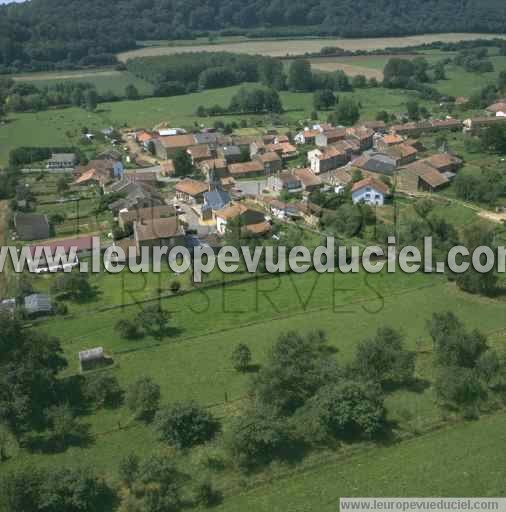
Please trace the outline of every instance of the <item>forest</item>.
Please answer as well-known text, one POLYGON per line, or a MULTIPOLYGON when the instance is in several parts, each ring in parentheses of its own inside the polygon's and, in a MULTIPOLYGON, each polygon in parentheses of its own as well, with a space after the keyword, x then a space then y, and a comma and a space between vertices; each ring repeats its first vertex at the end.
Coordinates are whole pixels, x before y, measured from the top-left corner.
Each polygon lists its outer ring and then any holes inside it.
POLYGON ((403 0, 321 0, 309 3, 298 0, 124 0, 98 1, 62 0, 32 0, 28 2, 0 7, 0 71, 41 70, 103 65, 116 63, 114 53, 136 47, 138 41, 157 40, 191 39, 198 36, 231 35, 246 35, 252 37, 298 36, 374 37, 446 32, 476 32, 503 33, 506 28, 506 4, 501 0, 426 0, 422 2, 403 0))

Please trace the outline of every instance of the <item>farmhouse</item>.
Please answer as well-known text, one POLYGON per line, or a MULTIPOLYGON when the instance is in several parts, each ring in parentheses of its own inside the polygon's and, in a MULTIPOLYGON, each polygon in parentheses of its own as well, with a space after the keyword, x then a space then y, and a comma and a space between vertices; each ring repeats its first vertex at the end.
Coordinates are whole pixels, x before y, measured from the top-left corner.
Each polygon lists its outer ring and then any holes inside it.
POLYGON ((457 171, 462 165, 462 160, 455 156, 449 153, 439 153, 441 154, 436 154, 422 160, 429 165, 433 167, 442 173, 449 172, 453 173, 457 171))
POLYGON ((26 241, 46 239, 50 237, 50 227, 47 216, 45 215, 30 213, 17 213, 14 217, 14 225, 18 239, 26 241))
POLYGON ((278 154, 282 159, 288 159, 296 157, 298 153, 296 147, 288 142, 281 142, 279 143, 269 144, 264 147, 267 152, 274 152, 278 154))
POLYGON ((380 206, 384 204, 384 201, 389 192, 388 186, 374 178, 369 177, 355 183, 352 187, 352 200, 354 204, 362 202, 371 205, 380 206))
POLYGON ((210 191, 204 193, 204 203, 201 210, 202 220, 211 220, 215 211, 224 209, 231 202, 231 198, 229 193, 223 190, 218 189, 210 191))
POLYGON ((498 117, 506 117, 506 101, 499 101, 487 107, 487 112, 491 113, 498 117))
POLYGON ((177 135, 165 137, 159 137, 153 141, 157 157, 164 160, 168 160, 176 153, 181 150, 186 150, 190 147, 196 145, 196 140, 192 134, 183 134, 181 135, 177 135))
POLYGON ((208 160, 216 156, 214 152, 210 150, 210 146, 206 144, 196 145, 191 147, 186 150, 189 155, 190 155, 192 163, 195 167, 199 162, 205 161, 203 160, 208 160))
POLYGON ((342 192, 346 186, 347 186, 352 182, 352 178, 351 167, 347 166, 318 175, 322 181, 325 185, 333 187, 335 192, 338 193, 342 192))
POLYGON ((198 166, 202 171, 208 180, 212 173, 216 177, 220 178, 228 175, 228 170, 227 165, 227 161, 221 158, 212 159, 201 162, 198 166))
POLYGON ((227 146, 222 146, 217 149, 217 158, 224 160, 229 164, 233 163, 237 163, 241 161, 242 155, 240 147, 235 145, 231 145, 227 146))
POLYGON ((315 139, 315 144, 319 147, 325 147, 341 140, 343 140, 347 137, 346 129, 331 129, 318 134, 315 139))
POLYGON ((294 204, 281 201, 277 199, 271 198, 264 198, 263 201, 268 208, 271 214, 275 217, 282 220, 288 218, 294 220, 301 218, 301 214, 294 204))
POLYGON ((131 183, 126 180, 122 180, 111 185, 106 189, 106 193, 119 193, 125 196, 109 205, 109 208, 116 216, 119 211, 124 209, 145 208, 164 204, 164 198, 156 188, 146 183, 131 183))
POLYGON ((397 144, 390 147, 384 152, 392 158, 395 162, 396 167, 407 165, 415 160, 418 152, 415 148, 405 143, 400 143, 402 144, 397 144))
POLYGON ((396 159, 389 155, 382 153, 368 153, 357 159, 352 162, 353 166, 359 169, 370 172, 387 175, 388 176, 392 175, 397 166, 397 162, 396 159))
POLYGON ((346 129, 347 136, 358 141, 359 145, 359 150, 362 151, 372 148, 373 142, 374 130, 364 127, 353 127, 346 129))
POLYGON ((410 175, 419 178, 415 182, 417 188, 428 191, 434 191, 448 184, 449 182, 448 178, 426 162, 426 161, 421 160, 416 162, 415 162, 408 165, 401 170, 399 174, 402 180, 409 184, 407 179, 410 175))
POLYGON ((190 204, 201 204, 203 201, 203 195, 208 189, 208 184, 204 182, 187 178, 182 180, 177 183, 175 188, 176 194, 177 199, 190 204))
POLYGON ((311 145, 315 144, 316 138, 321 132, 317 129, 306 129, 298 133, 294 136, 294 140, 295 144, 299 145, 306 144, 311 144, 311 145))

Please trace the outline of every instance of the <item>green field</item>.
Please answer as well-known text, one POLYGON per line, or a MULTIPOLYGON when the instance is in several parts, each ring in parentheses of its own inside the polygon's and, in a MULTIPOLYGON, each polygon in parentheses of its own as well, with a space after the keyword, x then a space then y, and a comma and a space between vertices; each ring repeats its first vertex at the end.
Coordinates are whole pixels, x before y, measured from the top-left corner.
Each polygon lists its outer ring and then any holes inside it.
POLYGON ((57 84, 63 82, 85 82, 93 84, 96 88, 99 94, 111 92, 121 97, 125 95, 125 89, 127 85, 134 85, 138 90, 141 95, 151 95, 153 91, 153 86, 148 82, 126 71, 106 70, 97 69, 99 70, 68 72, 53 72, 47 73, 43 72, 13 76, 16 81, 28 83, 32 84, 40 88, 57 84))
POLYGON ((506 470, 506 463, 501 453, 506 441, 506 415, 502 413, 473 423, 469 423, 450 428, 390 447, 375 448, 357 456, 317 467, 274 483, 268 483, 257 489, 237 495, 226 500, 223 505, 217 508, 220 512, 238 511, 245 512, 302 512, 317 510, 323 512, 333 512, 338 510, 339 497, 370 496, 384 497, 401 496, 405 497, 414 496, 504 497, 506 493, 503 476, 506 470))
MULTIPOLYGON (((141 127, 150 128, 161 122, 166 122, 171 126, 194 127, 196 123, 209 127, 217 120, 228 122, 246 119, 249 124, 254 124, 256 120, 265 120, 269 123, 269 117, 262 116, 240 115, 201 118, 194 115, 197 106, 202 105, 208 107, 215 105, 228 106, 232 95, 238 90, 238 86, 167 98, 152 98, 136 101, 125 101, 101 104, 95 113, 76 108, 58 109, 35 113, 19 113, 11 115, 6 123, 0 126, 0 165, 7 163, 10 150, 19 146, 81 145, 81 130, 85 127, 91 130, 98 130, 111 126, 119 128, 128 127, 141 127)), ((410 94, 405 91, 378 88, 357 90, 353 93, 343 93, 343 96, 350 95, 362 104, 362 115, 364 119, 374 119, 378 110, 388 110, 394 112, 403 111, 410 94)), ((281 118, 288 126, 293 127, 298 120, 307 120, 313 108, 311 93, 300 93, 282 92, 281 96, 286 113, 281 118)), ((328 113, 322 112, 321 119, 326 119, 328 113)))

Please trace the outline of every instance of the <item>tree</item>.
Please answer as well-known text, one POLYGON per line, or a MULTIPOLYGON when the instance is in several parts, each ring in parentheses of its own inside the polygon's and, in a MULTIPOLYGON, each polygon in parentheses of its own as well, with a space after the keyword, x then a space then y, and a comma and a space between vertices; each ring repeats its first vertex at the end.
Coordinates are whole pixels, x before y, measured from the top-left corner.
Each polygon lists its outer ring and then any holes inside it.
POLYGON ((69 273, 63 273, 59 275, 52 284, 52 291, 61 298, 65 298, 70 300, 79 301, 87 299, 93 296, 93 289, 89 282, 87 274, 75 272, 71 272, 69 273))
POLYGON ((251 360, 251 351, 247 345, 240 343, 242 344, 237 345, 233 351, 231 357, 233 367, 238 371, 242 372, 246 371, 249 367, 251 360))
POLYGON ((115 327, 115 331, 123 338, 131 340, 140 339, 144 336, 144 332, 138 322, 125 319, 121 319, 116 323, 115 327))
POLYGON ((295 91, 308 92, 312 90, 313 86, 313 77, 311 69, 311 65, 309 61, 305 59, 296 59, 290 65, 288 77, 288 86, 290 90, 295 91))
POLYGON ((405 350, 403 346, 403 337, 396 331, 389 327, 383 327, 378 330, 374 338, 369 339, 362 342, 358 345, 353 366, 364 378, 367 381, 377 382, 384 386, 389 385, 400 385, 408 383, 414 378, 415 362, 415 353, 405 350))
POLYGON ((360 116, 360 110, 358 104, 351 98, 342 98, 339 102, 336 108, 335 112, 329 115, 329 122, 333 123, 337 125, 341 125, 350 126, 354 124, 359 120, 360 116))
POLYGON ((68 444, 81 439, 85 433, 84 425, 80 424, 76 418, 73 411, 68 404, 64 404, 50 407, 46 414, 47 421, 51 429, 50 436, 57 446, 61 449, 65 448, 68 444))
POLYGON ((488 350, 487 339, 483 334, 476 330, 468 332, 461 321, 451 312, 444 312, 440 313, 434 313, 428 326, 433 342, 436 361, 439 365, 446 367, 462 367, 471 369, 475 367, 481 355, 488 350))
POLYGON ((96 110, 98 103, 99 98, 97 93, 96 90, 92 89, 87 89, 85 93, 84 94, 84 103, 86 110, 92 111, 96 110))
POLYGON ((128 387, 126 394, 126 405, 134 415, 136 419, 140 419, 146 421, 150 421, 154 416, 159 408, 160 396, 160 387, 149 377, 141 377, 128 387))
POLYGON ((67 178, 62 177, 58 179, 57 184, 57 191, 60 195, 69 190, 69 185, 66 179, 67 178))
POLYGON ((138 100, 140 96, 139 93, 138 89, 132 84, 128 84, 125 89, 125 95, 128 100, 138 100))
POLYGON ((125 483, 128 488, 131 488, 135 482, 138 476, 139 472, 140 461, 138 456, 132 453, 121 459, 118 470, 120 479, 125 483))
POLYGON ((42 472, 33 466, 27 466, 21 469, 17 469, 7 474, 3 474, 0 480, 0 508, 1 512, 24 511, 30 512, 39 510, 40 496, 40 490, 44 477, 42 472))
POLYGON ((47 510, 53 512, 105 512, 112 509, 112 492, 103 481, 96 477, 90 469, 85 468, 60 468, 49 471, 41 486, 39 508, 35 510, 47 510))
POLYGON ((290 332, 280 335, 265 363, 253 380, 252 387, 256 395, 258 403, 272 408, 282 414, 291 414, 308 399, 323 385, 338 374, 337 364, 329 358, 326 348, 326 337, 323 332, 317 331, 304 336, 294 332, 290 332))
POLYGON ((194 402, 189 402, 178 402, 172 405, 161 408, 157 413, 155 417, 154 424, 155 429, 158 433, 161 440, 173 444, 179 448, 188 448, 211 440, 219 429, 219 422, 207 411, 194 402))
POLYGON ((379 387, 373 383, 361 382, 349 380, 344 380, 338 383, 325 386, 318 391, 295 419, 304 423, 306 418, 311 417, 310 424, 317 420, 316 432, 310 428, 311 438, 315 434, 317 439, 323 440, 326 435, 339 438, 352 438, 364 436, 371 436, 379 432, 384 426, 386 422, 383 401, 383 396, 379 387))
POLYGON ((407 113, 410 120, 416 121, 420 119, 420 110, 418 102, 414 100, 409 100, 406 104, 407 113))
POLYGON ((95 374, 92 374, 86 378, 84 393, 87 399, 95 403, 97 407, 113 407, 119 405, 122 398, 123 392, 116 377, 115 376, 102 373, 95 374))
POLYGON ((376 119, 378 121, 382 121, 386 123, 388 123, 390 120, 390 116, 388 112, 384 110, 377 112, 376 119))
POLYGON ((190 175, 194 173, 194 168, 192 163, 191 156, 184 150, 181 149, 176 151, 173 159, 175 170, 175 175, 179 177, 184 177, 190 175))
POLYGON ((145 332, 157 339, 161 339, 168 334, 168 322, 170 318, 170 313, 162 308, 158 305, 149 305, 138 315, 138 321, 142 326, 145 332))
POLYGON ((479 403, 486 398, 486 392, 475 371, 469 368, 455 367, 449 367, 440 372, 435 384, 436 395, 443 406, 447 406, 463 409, 467 416, 473 417, 477 417, 479 403))
POLYGON ((327 110, 335 104, 335 98, 334 93, 330 90, 320 90, 314 92, 313 99, 313 105, 316 110, 327 110))
POLYGON ((367 79, 364 75, 358 74, 353 77, 352 82, 352 87, 355 88, 365 88, 368 86, 367 79))
POLYGON ((5 423, 18 439, 28 431, 45 426, 45 409, 55 405, 60 384, 57 378, 58 372, 65 368, 67 364, 59 340, 42 333, 25 328, 19 319, 0 313, 0 323, 2 327, 0 331, 0 422, 5 423))

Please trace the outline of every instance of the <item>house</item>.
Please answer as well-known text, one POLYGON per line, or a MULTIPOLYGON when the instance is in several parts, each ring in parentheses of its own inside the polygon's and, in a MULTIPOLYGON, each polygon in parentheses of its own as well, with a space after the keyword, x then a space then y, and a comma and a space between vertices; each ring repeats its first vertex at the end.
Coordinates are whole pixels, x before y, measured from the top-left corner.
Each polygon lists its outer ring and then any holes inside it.
POLYGON ((364 151, 372 148, 373 144, 373 140, 374 132, 372 129, 365 127, 354 127, 346 129, 347 137, 358 140, 360 151, 364 151))
POLYGON ((388 149, 393 146, 400 144, 404 142, 404 138, 394 132, 393 134, 387 134, 377 139, 376 144, 377 150, 384 151, 388 149))
POLYGON ((95 160, 91 160, 87 165, 77 168, 74 173, 75 183, 81 185, 96 184, 103 186, 110 182, 114 178, 121 179, 124 170, 122 162, 103 159, 97 159, 95 160))
POLYGON ((298 133, 294 137, 294 141, 296 145, 309 144, 314 145, 317 137, 321 132, 317 129, 306 129, 298 133))
POLYGON ((196 166, 200 162, 210 159, 217 155, 211 150, 210 145, 204 144, 200 144, 202 145, 197 145, 189 147, 186 151, 190 156, 193 165, 196 166))
POLYGON ((365 154, 352 162, 353 167, 366 171, 391 176, 397 167, 397 160, 388 154, 372 152, 365 154))
POLYGON ((491 105, 486 108, 487 112, 494 114, 497 117, 506 117, 506 101, 500 101, 491 105))
POLYGON ((450 180, 433 167, 423 160, 419 160, 410 164, 401 169, 399 173, 401 184, 400 189, 404 189, 408 188, 401 183, 410 183, 410 187, 414 182, 417 189, 428 191, 434 191, 448 184, 450 180), (419 179, 409 182, 407 179, 411 176, 415 176, 419 179))
POLYGON ((281 142, 279 143, 269 144, 265 146, 265 152, 274 152, 278 154, 282 159, 288 159, 297 157, 298 152, 295 146, 294 146, 288 142, 281 142))
POLYGON ((253 161, 242 163, 230 164, 228 167, 229 174, 233 177, 237 179, 254 177, 258 176, 262 176, 265 174, 265 170, 264 166, 262 162, 258 160, 253 160, 253 161))
POLYGON ((165 205, 159 205, 146 208, 141 208, 125 209, 120 211, 118 217, 118 223, 121 229, 125 230, 129 228, 129 226, 133 227, 133 223, 155 219, 172 217, 176 215, 176 211, 173 206, 165 205))
POLYGON ((202 204, 204 192, 208 191, 208 185, 206 182, 194 180, 194 179, 187 178, 182 180, 177 183, 175 188, 176 194, 177 199, 190 204, 202 204))
POLYGON ((380 121, 374 120, 376 121, 367 121, 361 122, 361 126, 368 128, 374 131, 375 132, 384 132, 386 129, 386 124, 384 121, 380 121))
POLYGON ((386 184, 371 177, 369 177, 355 183, 352 187, 352 200, 354 204, 360 203, 362 202, 370 205, 383 206, 385 198, 389 193, 389 188, 386 184))
POLYGON ((142 247, 168 247, 170 249, 174 247, 184 245, 185 234, 179 222, 178 217, 174 217, 143 220, 134 223, 134 239, 136 242, 139 253, 142 247))
POLYGON ((14 217, 14 227, 16 231, 17 237, 20 240, 26 241, 46 239, 50 237, 50 226, 46 215, 31 213, 16 213, 14 217))
POLYGON ((334 146, 329 146, 322 149, 316 149, 308 152, 308 160, 312 171, 316 174, 320 174, 339 167, 345 164, 348 160, 348 156, 346 152, 334 146))
POLYGON ((385 153, 393 159, 395 160, 396 167, 404 166, 412 162, 416 159, 418 152, 415 148, 403 142, 399 144, 394 145, 386 149, 385 153))
POLYGON ((289 171, 282 171, 275 175, 268 177, 268 187, 275 192, 280 192, 284 191, 290 193, 297 193, 302 191, 303 189, 302 183, 300 179, 289 171))
POLYGON ((109 204, 109 208, 116 216, 119 211, 124 209, 145 208, 161 205, 166 202, 158 189, 146 183, 136 182, 138 183, 131 183, 126 180, 122 180, 113 184, 106 189, 106 193, 119 193, 125 196, 109 204))
POLYGON ((477 117, 465 120, 463 123, 465 131, 469 131, 476 132, 483 128, 506 122, 506 117, 498 116, 494 117, 477 117))
POLYGON ((309 201, 302 201, 295 204, 294 206, 300 214, 305 223, 312 227, 316 228, 319 225, 321 216, 323 211, 321 207, 309 201))
POLYGON ((261 154, 257 154, 254 158, 262 163, 264 167, 264 170, 267 175, 275 173, 280 171, 283 167, 283 163, 281 158, 276 152, 271 151, 261 154))
POLYGON ((228 222, 235 219, 239 218, 239 224, 241 227, 241 232, 245 231, 255 235, 261 235, 269 232, 271 228, 270 224, 266 222, 264 214, 239 203, 236 203, 214 213, 215 214, 217 233, 223 236, 226 232, 228 222))
POLYGON ((43 315, 47 315, 52 313, 53 309, 49 296, 45 294, 32 294, 24 297, 24 308, 28 315, 32 316, 43 315))
POLYGON ((215 146, 219 144, 227 144, 230 138, 222 135, 220 133, 207 131, 192 134, 196 144, 204 144, 211 145, 215 146))
POLYGON ((200 162, 198 166, 206 177, 209 179, 210 175, 213 174, 218 178, 228 176, 228 166, 226 160, 221 158, 217 158, 200 162))
POLYGON ((325 147, 336 142, 340 141, 345 139, 347 135, 346 133, 346 129, 330 129, 332 130, 327 130, 320 133, 315 137, 315 144, 319 147, 325 147))
POLYGON ((226 191, 230 191, 235 187, 236 183, 233 177, 227 176, 219 178, 220 187, 224 190, 226 191))
POLYGON ((461 130, 463 126, 462 121, 457 119, 451 118, 440 120, 433 120, 431 124, 432 124, 432 131, 435 132, 443 130, 447 130, 454 131, 461 130))
POLYGON ((305 192, 312 192, 321 189, 323 184, 321 178, 313 173, 310 169, 304 168, 294 169, 293 172, 294 176, 297 177, 300 181, 305 192))
POLYGON ((180 134, 182 135, 177 135, 165 137, 160 137, 153 140, 156 156, 163 160, 169 160, 173 155, 182 150, 185 151, 190 147, 199 144, 192 134, 180 134))
POLYGON ((227 146, 220 146, 217 150, 217 157, 226 161, 227 164, 236 163, 240 162, 242 158, 242 153, 240 147, 235 145, 231 145, 227 146))
POLYGON ((158 180, 157 172, 133 169, 126 171, 124 176, 126 180, 132 183, 146 183, 156 187, 158 180))
POLYGON ((207 220, 212 219, 213 215, 215 211, 222 210, 230 204, 231 200, 230 194, 224 190, 216 189, 204 193, 204 203, 201 210, 201 215, 203 220, 207 220))
POLYGON ((81 373, 85 371, 94 369, 111 363, 111 359, 105 356, 104 349, 101 347, 97 347, 92 349, 78 352, 79 367, 81 373))
POLYGON ((247 149, 249 150, 251 144, 258 140, 257 136, 251 135, 253 136, 236 136, 232 137, 232 144, 238 146, 241 150, 245 150, 247 149))
POLYGON ((73 153, 53 153, 51 157, 48 161, 46 167, 49 170, 64 169, 68 169, 72 168, 76 165, 77 161, 76 155, 73 153))
POLYGON ((463 163, 461 159, 449 153, 438 153, 440 154, 435 154, 427 158, 423 159, 423 161, 432 167, 436 169, 441 173, 450 172, 454 173, 461 167, 463 163))

